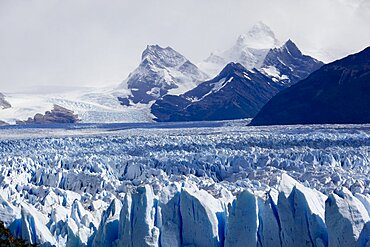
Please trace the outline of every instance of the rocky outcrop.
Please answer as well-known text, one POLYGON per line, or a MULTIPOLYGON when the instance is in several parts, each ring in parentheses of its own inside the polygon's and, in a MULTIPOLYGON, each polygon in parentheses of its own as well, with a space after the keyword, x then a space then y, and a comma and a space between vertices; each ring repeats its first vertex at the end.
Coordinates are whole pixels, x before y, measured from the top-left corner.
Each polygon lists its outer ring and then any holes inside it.
POLYGON ((9 124, 8 123, 4 121, 1 121, 0 119, 0 126, 4 126, 9 124))
POLYGON ((5 94, 4 96, 1 92, 0 95, 0 109, 6 109, 11 107, 11 105, 7 100, 6 102, 5 96, 5 94))
POLYGON ((79 121, 78 115, 76 114, 72 111, 60 106, 54 104, 54 108, 50 111, 46 111, 45 114, 39 114, 41 113, 36 114, 33 118, 29 118, 28 120, 24 121, 17 121, 17 124, 40 124, 61 123, 75 123, 79 121))

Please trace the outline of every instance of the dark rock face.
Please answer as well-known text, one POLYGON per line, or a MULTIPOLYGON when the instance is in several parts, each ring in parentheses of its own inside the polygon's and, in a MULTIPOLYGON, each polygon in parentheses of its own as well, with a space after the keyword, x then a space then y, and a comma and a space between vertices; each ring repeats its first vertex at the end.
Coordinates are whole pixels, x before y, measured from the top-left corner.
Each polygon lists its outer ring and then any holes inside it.
POLYGON ((320 68, 323 64, 322 62, 315 59, 309 56, 303 54, 294 43, 289 39, 282 47, 278 48, 271 49, 266 56, 263 63, 262 68, 274 67, 282 75, 287 77, 279 80, 287 86, 292 85, 305 78, 313 72, 320 68))
POLYGON ((121 97, 117 97, 117 98, 121 105, 126 106, 130 106, 131 105, 129 99, 127 98, 121 97))
POLYGON ((169 90, 178 88, 185 84, 193 85, 196 86, 201 81, 205 80, 208 77, 202 72, 192 63, 182 55, 170 47, 163 48, 157 45, 149 45, 144 51, 142 55, 142 60, 137 69, 131 73, 125 82, 132 95, 128 98, 118 98, 123 105, 129 105, 128 100, 131 100, 134 104, 139 103, 143 103, 145 104, 157 99, 168 93, 169 90))
POLYGON ((238 63, 231 63, 226 66, 217 77, 209 81, 204 82, 200 84, 195 88, 179 96, 167 95, 157 100, 152 106, 152 112, 156 117, 156 121, 189 121, 212 120, 222 120, 246 118, 254 117, 268 100, 280 91, 294 84, 298 81, 305 78, 312 72, 321 67, 323 63, 309 56, 304 55, 290 39, 282 47, 269 50, 260 69, 253 69, 249 71, 238 63))
POLYGON ((229 63, 221 72, 218 76, 211 80, 202 83, 195 88, 179 96, 167 95, 155 102, 151 108, 158 121, 189 121, 212 120, 222 120, 246 118, 253 117, 262 107, 267 101, 282 89, 282 86, 274 82, 268 77, 257 70, 253 70, 249 71, 238 63, 229 63))
POLYGON ((0 126, 4 126, 9 125, 7 122, 0 120, 0 126))
POLYGON ((10 103, 5 100, 5 96, 1 93, 0 94, 0 109, 6 109, 11 107, 10 103))
POLYGON ((46 111, 44 115, 39 113, 34 116, 33 118, 29 118, 28 120, 24 121, 18 121, 15 123, 20 124, 40 124, 61 123, 75 123, 79 121, 78 116, 72 111, 57 105, 54 105, 54 108, 50 111, 46 111))
POLYGON ((279 93, 267 103, 253 120, 251 124, 256 125, 293 124, 328 124, 341 123, 351 124, 370 123, 370 46, 364 50, 356 54, 347 57, 324 66, 312 74, 306 79, 279 93))

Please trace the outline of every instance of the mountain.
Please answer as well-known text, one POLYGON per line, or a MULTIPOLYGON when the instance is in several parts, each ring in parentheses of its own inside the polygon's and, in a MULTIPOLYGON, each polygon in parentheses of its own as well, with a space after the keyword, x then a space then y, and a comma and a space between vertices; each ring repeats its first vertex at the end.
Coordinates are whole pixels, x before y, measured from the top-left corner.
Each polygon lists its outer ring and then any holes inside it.
MULTIPOLYGON (((60 90, 41 92, 37 90, 30 92, 8 93, 6 98, 0 93, 0 124, 9 123, 9 124, 57 121, 62 123, 66 121, 73 122, 76 120, 73 116, 64 118, 53 117, 54 105, 64 108, 68 111, 73 111, 82 123, 141 122, 151 122, 153 117, 150 112, 150 106, 149 101, 153 100, 167 93, 178 94, 183 93, 193 88, 201 81, 206 80, 207 76, 186 58, 169 47, 163 48, 156 45, 152 45, 147 47, 142 55, 142 61, 137 69, 118 87, 113 88, 109 87, 103 88, 71 88, 60 90), (52 114, 45 115, 46 111, 52 114)), ((57 109, 56 114, 60 114, 57 109)))
POLYGON ((232 62, 236 62, 241 64, 248 69, 258 68, 262 65, 265 58, 270 49, 273 48, 278 47, 280 42, 276 39, 275 35, 271 29, 266 24, 259 22, 252 27, 247 33, 239 36, 236 42, 232 47, 225 51, 220 53, 216 52, 212 53, 208 58, 198 65, 205 72, 212 77, 216 76, 228 63, 232 62))
POLYGON ((274 82, 272 79, 255 69, 249 71, 239 63, 229 63, 221 72, 220 74, 213 79, 202 83, 195 88, 179 96, 173 95, 167 95, 155 102, 152 106, 152 112, 156 117, 158 121, 188 121, 211 120, 217 120, 236 119, 252 117, 259 111, 266 102, 283 88, 283 86, 274 82))
POLYGON ((293 41, 289 39, 284 45, 278 48, 274 48, 269 51, 266 56, 260 69, 269 76, 282 83, 288 86, 292 85, 301 80, 306 78, 310 74, 314 71, 320 68, 323 64, 322 62, 315 59, 302 53, 293 41))
MULTIPOLYGON (((259 78, 249 77, 255 82, 257 87, 250 91, 250 95, 241 89, 243 96, 236 96, 234 88, 226 86, 223 90, 215 92, 212 85, 207 83, 196 90, 186 94, 202 82, 207 82, 208 77, 201 70, 182 55, 169 47, 163 48, 157 45, 150 45, 143 51, 141 63, 118 88, 107 88, 91 89, 83 88, 44 93, 44 92, 7 94, 7 98, 0 94, 0 121, 11 124, 24 121, 37 115, 37 118, 57 105, 76 113, 82 122, 146 122, 154 120, 150 110, 154 110, 157 120, 166 119, 172 119, 168 114, 178 115, 178 119, 200 119, 201 115, 208 119, 231 119, 243 117, 253 117, 266 101, 266 96, 271 97, 277 93, 276 88, 280 90, 293 84, 299 79, 301 79, 322 65, 322 63, 301 53, 295 44, 291 41, 278 48, 279 43, 271 29, 262 23, 259 23, 246 34, 240 36, 234 47, 221 55, 229 59, 225 59, 216 55, 210 57, 209 60, 221 67, 217 70, 218 74, 227 64, 226 60, 237 61, 251 69, 248 73, 257 74, 259 78), (199 115, 199 110, 205 106, 220 110, 218 114, 209 110, 209 116, 205 114, 199 115), (233 116, 227 116, 220 109, 238 109, 233 116), (187 107, 186 113, 189 117, 179 116, 184 114, 182 107, 187 107), (198 101, 189 98, 193 97, 192 94, 199 95, 198 101), (262 78, 272 85, 268 86, 261 82, 262 78), (156 106, 151 109, 152 102, 158 99, 156 106), (207 97, 199 96, 200 92, 207 93, 207 97), (193 109, 195 113, 188 113, 193 109), (267 93, 269 87, 272 91, 267 93), (259 85, 264 88, 259 90, 259 85), (177 113, 180 109, 183 113, 177 113), (258 70, 252 69, 257 66, 258 70)), ((232 84, 246 79, 235 77, 232 84)), ((243 88, 243 83, 239 83, 238 88, 243 88)))
POLYGON ((131 95, 127 97, 119 97, 120 100, 123 105, 128 105, 131 103, 142 103, 146 104, 161 97, 169 92, 173 94, 181 94, 195 87, 200 81, 204 81, 208 76, 202 72, 192 63, 182 55, 170 47, 163 48, 157 45, 148 45, 142 54, 142 59, 140 64, 128 77, 120 86, 120 88, 127 88, 131 91, 131 95))
POLYGON ((1 92, 0 95, 0 109, 6 109, 11 107, 10 103, 5 99, 5 94, 4 96, 1 92))
POLYGON ((321 67, 323 63, 309 56, 303 54, 294 42, 290 39, 281 46, 274 33, 266 24, 260 22, 255 25, 245 34, 239 36, 234 46, 222 53, 212 53, 206 60, 199 64, 200 68, 211 76, 215 76, 227 64, 231 62, 237 62, 241 64, 249 70, 255 68, 260 69, 264 73, 275 81, 289 86, 305 78, 311 73, 321 67))
POLYGON ((157 121, 189 121, 212 120, 222 120, 246 118, 253 118, 269 100, 280 91, 307 77, 310 73, 321 67, 323 63, 311 57, 304 55, 292 41, 288 40, 284 45, 278 48, 270 49, 267 53, 259 69, 256 68, 249 70, 239 63, 229 63, 214 79, 201 83, 195 88, 179 96, 168 94, 158 100, 152 105, 151 110, 157 121))
POLYGON ((341 123, 349 124, 370 123, 370 46, 364 50, 356 54, 347 57, 324 66, 312 74, 306 79, 279 93, 267 103, 253 120, 251 124, 256 125, 293 124, 330 124, 341 123))

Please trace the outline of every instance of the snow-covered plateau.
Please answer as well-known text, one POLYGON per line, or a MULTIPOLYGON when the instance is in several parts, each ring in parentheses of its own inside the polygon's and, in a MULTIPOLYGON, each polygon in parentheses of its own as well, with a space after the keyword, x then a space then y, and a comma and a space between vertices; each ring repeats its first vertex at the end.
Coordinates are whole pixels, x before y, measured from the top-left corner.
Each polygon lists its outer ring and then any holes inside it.
POLYGON ((324 125, 249 127, 246 121, 225 121, 221 122, 117 124, 88 124, 44 126, 0 126, 0 218, 14 235, 43 246, 316 246, 370 246, 370 125, 324 125))

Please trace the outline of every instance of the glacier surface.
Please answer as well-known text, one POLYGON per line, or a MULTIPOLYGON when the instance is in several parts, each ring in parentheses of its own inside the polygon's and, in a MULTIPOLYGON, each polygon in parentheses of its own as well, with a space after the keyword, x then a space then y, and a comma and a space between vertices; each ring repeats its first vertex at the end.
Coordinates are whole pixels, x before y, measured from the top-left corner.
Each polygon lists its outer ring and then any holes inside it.
POLYGON ((370 125, 329 125, 249 127, 246 121, 224 121, 219 122, 184 123, 100 124, 57 125, 53 127, 35 126, 20 127, 10 126, 0 128, 0 218, 14 235, 43 246, 369 246, 370 230, 370 125))

